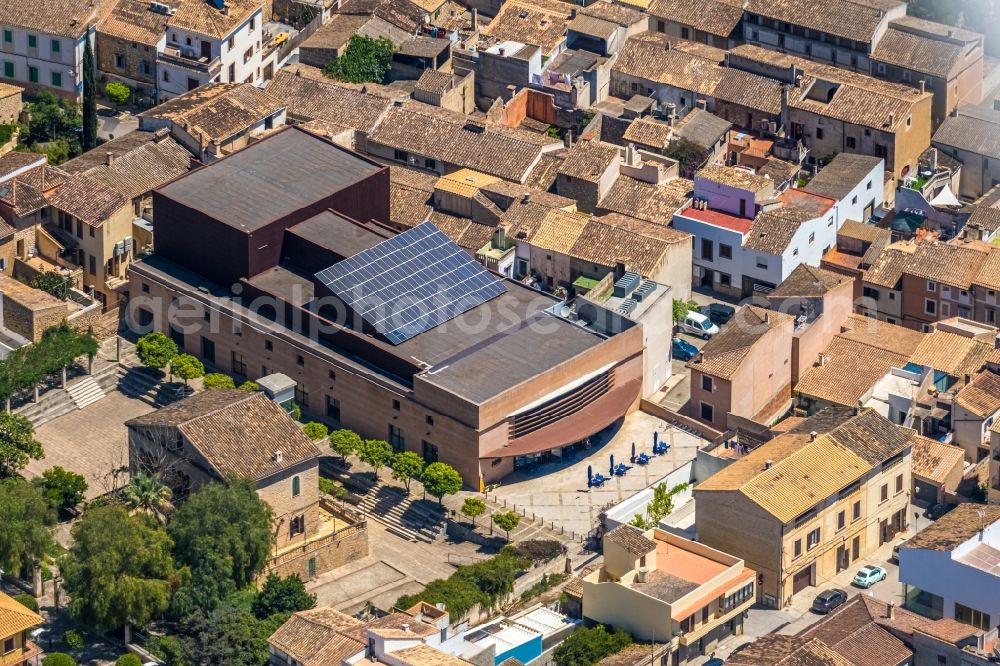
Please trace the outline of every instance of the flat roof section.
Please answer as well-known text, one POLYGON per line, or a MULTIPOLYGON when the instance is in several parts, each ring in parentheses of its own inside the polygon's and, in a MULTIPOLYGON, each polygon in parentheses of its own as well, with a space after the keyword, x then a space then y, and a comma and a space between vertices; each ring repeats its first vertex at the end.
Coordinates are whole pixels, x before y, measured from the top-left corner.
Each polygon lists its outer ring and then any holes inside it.
POLYGON ((392 235, 388 230, 383 235, 365 224, 358 224, 329 210, 320 213, 286 230, 303 239, 343 257, 348 257, 371 248, 392 235))
POLYGON ((706 208, 702 210, 690 207, 679 212, 682 216, 717 227, 735 231, 744 235, 748 233, 752 225, 753 220, 729 214, 724 212, 706 208))
POLYGON ((163 196, 249 234, 308 205, 380 171, 383 167, 333 143, 297 128, 291 127, 277 132, 250 146, 179 178, 156 190, 163 196))

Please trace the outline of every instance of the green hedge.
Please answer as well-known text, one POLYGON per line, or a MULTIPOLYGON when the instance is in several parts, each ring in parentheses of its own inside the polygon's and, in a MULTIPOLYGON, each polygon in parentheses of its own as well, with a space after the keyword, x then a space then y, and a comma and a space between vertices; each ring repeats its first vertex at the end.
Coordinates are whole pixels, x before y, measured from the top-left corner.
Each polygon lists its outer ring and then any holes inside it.
POLYGON ((412 595, 405 595, 396 601, 395 606, 404 610, 421 601, 433 604, 443 603, 448 611, 453 623, 461 618, 477 604, 486 607, 492 607, 503 597, 513 591, 514 581, 520 574, 529 569, 532 563, 530 559, 519 556, 512 547, 505 547, 499 554, 487 560, 471 565, 459 567, 449 578, 435 580, 428 584, 422 592, 412 595))
POLYGON ((22 390, 28 389, 38 384, 49 375, 71 365, 79 356, 96 354, 98 347, 97 341, 90 334, 81 334, 64 322, 60 324, 46 329, 38 343, 17 348, 4 360, 0 362, 0 399, 8 398, 22 390))

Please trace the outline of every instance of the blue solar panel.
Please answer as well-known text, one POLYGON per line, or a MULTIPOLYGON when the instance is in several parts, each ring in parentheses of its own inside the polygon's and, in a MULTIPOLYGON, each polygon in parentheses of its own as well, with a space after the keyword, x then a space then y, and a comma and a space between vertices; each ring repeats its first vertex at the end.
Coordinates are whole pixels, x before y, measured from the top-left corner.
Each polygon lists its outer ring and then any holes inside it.
POLYGON ((316 277, 379 333, 393 344, 399 344, 506 292, 505 286, 430 222, 425 222, 317 273, 316 277))

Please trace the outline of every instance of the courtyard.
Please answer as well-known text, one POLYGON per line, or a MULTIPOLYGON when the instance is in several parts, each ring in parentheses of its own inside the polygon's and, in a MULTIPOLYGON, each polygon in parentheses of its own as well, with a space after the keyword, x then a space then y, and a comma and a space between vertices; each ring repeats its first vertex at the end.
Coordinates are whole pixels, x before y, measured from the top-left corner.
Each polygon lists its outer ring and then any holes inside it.
POLYGON ((591 448, 578 451, 571 459, 544 463, 515 471, 489 493, 490 499, 552 525, 554 529, 577 535, 586 534, 594 528, 602 511, 648 487, 679 467, 694 459, 697 450, 705 441, 688 432, 671 426, 661 417, 642 411, 636 411, 626 416, 623 421, 591 438, 591 448), (619 463, 629 464, 634 444, 636 453, 651 452, 654 431, 671 446, 665 455, 654 456, 646 466, 633 465, 626 475, 612 477, 601 487, 587 488, 587 469, 608 476, 611 455, 619 463))

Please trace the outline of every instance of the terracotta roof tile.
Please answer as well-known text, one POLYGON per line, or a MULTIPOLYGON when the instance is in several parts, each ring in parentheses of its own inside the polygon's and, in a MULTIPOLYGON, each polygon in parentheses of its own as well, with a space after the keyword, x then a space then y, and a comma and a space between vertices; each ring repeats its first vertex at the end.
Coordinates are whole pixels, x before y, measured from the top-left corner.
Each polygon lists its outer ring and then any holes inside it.
POLYGON ((831 0, 822 2, 795 0, 751 0, 747 7, 747 11, 767 17, 844 38, 866 43, 872 41, 884 19, 886 13, 878 8, 847 0, 831 0))
POLYGON ((691 26, 696 30, 728 38, 741 23, 743 16, 742 2, 734 0, 654 0, 648 12, 654 17, 676 22, 684 26, 691 26))
POLYGON ((613 72, 683 89, 704 95, 712 95, 723 75, 724 69, 715 62, 677 48, 667 48, 671 43, 667 40, 641 36, 628 39, 612 69, 613 72))
POLYGON ((600 209, 632 216, 652 222, 666 225, 672 222, 674 213, 686 204, 690 198, 693 187, 693 181, 681 178, 673 179, 659 186, 626 176, 619 176, 603 198, 599 202, 600 209))
POLYGON ((610 542, 624 549, 631 554, 640 555, 645 555, 656 550, 657 547, 656 542, 646 537, 640 529, 632 525, 622 524, 604 535, 605 542, 610 542))
POLYGON ((619 147, 599 141, 581 141, 568 151, 558 171, 560 174, 587 181, 596 182, 619 157, 619 147))
POLYGON ((904 548, 918 548, 942 551, 951 551, 975 535, 983 525, 991 525, 1000 519, 1000 505, 984 505, 969 503, 961 503, 957 507, 917 533, 904 544, 904 548))
POLYGON ((112 12, 97 26, 97 32, 112 37, 149 46, 154 46, 165 36, 169 16, 162 13, 152 11, 148 2, 140 0, 121 0, 114 5, 112 12))
POLYGON ((1000 159, 1000 112, 991 110, 979 111, 965 107, 955 116, 948 116, 933 134, 933 144, 953 147, 993 159, 1000 159))
POLYGON ((735 649, 726 662, 732 666, 853 666, 851 662, 834 651, 819 640, 772 634, 768 634, 735 649))
POLYGON ((799 264, 783 282, 768 295, 769 298, 807 297, 821 297, 834 288, 853 279, 842 274, 805 264, 799 264))
POLYGON ((169 26, 218 38, 228 37, 235 29, 239 27, 255 13, 262 10, 262 0, 226 0, 226 10, 217 9, 212 3, 203 0, 183 0, 169 22, 169 26))
POLYGON ((982 371, 972 381, 960 390, 955 399, 958 404, 975 415, 985 418, 991 416, 1000 409, 1000 376, 990 371, 982 371))
POLYGON ((975 627, 971 625, 963 623, 951 618, 941 618, 939 619, 919 626, 915 630, 943 641, 953 644, 976 634, 979 630, 975 627))
POLYGON ((119 210, 130 204, 130 200, 114 189, 105 184, 102 180, 87 174, 81 174, 73 177, 60 187, 50 201, 52 206, 73 216, 92 226, 99 226, 119 210))
POLYGON ((912 474, 919 477, 930 480, 939 484, 944 484, 947 478, 957 465, 961 469, 964 458, 964 450, 959 446, 942 443, 926 437, 918 436, 913 438, 912 459, 912 474))
POLYGON ((719 332, 708 341, 697 355, 686 364, 688 368, 718 378, 729 379, 737 372, 747 358, 753 353, 754 345, 770 331, 781 326, 790 324, 792 317, 786 314, 751 305, 747 305, 739 309, 730 322, 726 323, 719 332))
MULTIPOLYGON (((321 119, 365 133, 370 133, 393 102, 386 97, 340 85, 330 80, 297 74, 290 69, 281 69, 266 88, 269 95, 287 105, 289 115, 303 120, 321 119)), ((306 69, 299 65, 300 70, 306 69)))
POLYGON ((503 4, 493 20, 482 29, 481 34, 499 41, 513 41, 541 47, 544 55, 552 55, 565 40, 567 26, 573 13, 573 5, 555 0, 534 0, 530 3, 523 0, 509 0, 503 4))
POLYGON ((13 598, 0 591, 0 638, 6 638, 14 635, 43 623, 44 619, 39 615, 21 604, 13 598))
MULTIPOLYGON (((59 36, 78 38, 92 25, 98 22, 113 7, 113 0, 32 0, 28 2, 0 2, 0 24, 59 36)), ((71 45, 64 44, 65 48, 69 49, 71 45)))

